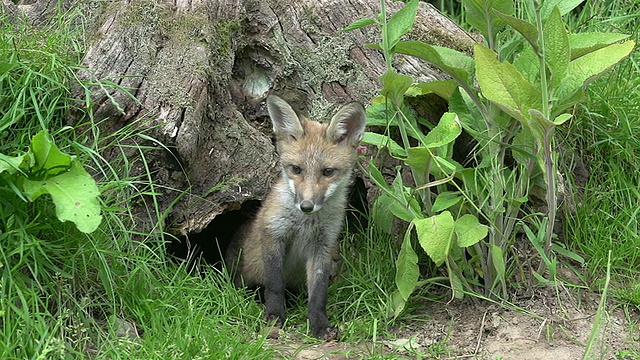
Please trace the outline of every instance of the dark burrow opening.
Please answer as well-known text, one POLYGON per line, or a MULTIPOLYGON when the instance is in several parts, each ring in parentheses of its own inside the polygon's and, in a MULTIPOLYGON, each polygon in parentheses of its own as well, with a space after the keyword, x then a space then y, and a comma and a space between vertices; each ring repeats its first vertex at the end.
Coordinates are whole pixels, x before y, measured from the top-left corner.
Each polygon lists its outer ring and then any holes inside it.
MULTIPOLYGON (((223 257, 229 245, 236 230, 253 218, 259 209, 261 202, 257 200, 249 200, 244 202, 238 210, 228 211, 216 217, 203 231, 176 238, 167 245, 167 252, 179 261, 187 260, 193 263, 196 260, 202 259, 205 263, 221 269, 223 262, 223 257)), ((350 191, 345 226, 346 231, 350 233, 359 233, 368 227, 368 219, 367 190, 364 182, 360 177, 356 177, 350 191)))

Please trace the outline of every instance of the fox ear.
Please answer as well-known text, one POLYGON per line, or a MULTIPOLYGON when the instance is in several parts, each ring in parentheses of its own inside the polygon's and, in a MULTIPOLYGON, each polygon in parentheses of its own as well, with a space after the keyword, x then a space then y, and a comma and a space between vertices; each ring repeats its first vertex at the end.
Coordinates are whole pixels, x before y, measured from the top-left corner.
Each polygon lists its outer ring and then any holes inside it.
POLYGON ((284 139, 290 137, 294 140, 298 140, 305 134, 298 116, 288 103, 279 97, 274 95, 269 95, 266 100, 268 111, 273 125, 273 129, 277 139, 284 139))
POLYGON ((352 102, 340 108, 337 113, 333 117, 327 130, 327 136, 335 143, 345 142, 354 147, 358 145, 362 139, 366 122, 366 116, 363 106, 357 102, 352 102))

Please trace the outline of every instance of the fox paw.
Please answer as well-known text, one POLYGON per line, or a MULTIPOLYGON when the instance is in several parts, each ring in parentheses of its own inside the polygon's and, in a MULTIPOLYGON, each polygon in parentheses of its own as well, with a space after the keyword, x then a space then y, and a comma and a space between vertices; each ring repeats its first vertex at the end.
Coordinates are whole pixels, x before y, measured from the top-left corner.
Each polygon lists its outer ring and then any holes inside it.
POLYGON ((271 339, 278 339, 280 334, 281 328, 280 326, 266 326, 263 331, 263 334, 266 334, 266 338, 271 339))
POLYGON ((330 327, 324 327, 313 331, 314 336, 325 341, 328 341, 337 340, 339 336, 339 332, 338 328, 333 326, 328 326, 330 327))
POLYGON ((272 314, 268 314, 264 316, 264 320, 267 324, 278 327, 282 327, 284 322, 283 320, 285 316, 272 314))
POLYGON ((268 314, 264 316, 264 321, 266 322, 266 326, 264 328, 263 332, 267 334, 267 338, 272 339, 278 339, 280 331, 283 325, 283 317, 276 315, 272 314, 268 314))

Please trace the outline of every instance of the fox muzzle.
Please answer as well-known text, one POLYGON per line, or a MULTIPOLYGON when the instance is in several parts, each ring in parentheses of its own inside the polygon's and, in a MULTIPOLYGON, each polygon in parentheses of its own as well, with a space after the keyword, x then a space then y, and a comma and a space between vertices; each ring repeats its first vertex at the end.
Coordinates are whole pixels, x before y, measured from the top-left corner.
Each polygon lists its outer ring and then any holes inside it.
POLYGON ((301 202, 300 202, 299 206, 300 210, 306 213, 310 213, 314 211, 315 206, 313 202, 309 200, 305 200, 301 202))

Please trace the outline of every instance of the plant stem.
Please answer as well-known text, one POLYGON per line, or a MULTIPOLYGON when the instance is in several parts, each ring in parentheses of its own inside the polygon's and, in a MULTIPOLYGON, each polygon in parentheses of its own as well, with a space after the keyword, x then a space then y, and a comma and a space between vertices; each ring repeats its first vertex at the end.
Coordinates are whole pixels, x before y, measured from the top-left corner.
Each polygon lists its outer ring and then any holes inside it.
POLYGON ((381 19, 382 41, 382 48, 386 63, 387 70, 392 68, 392 61, 393 53, 392 55, 389 48, 388 35, 388 27, 386 13, 386 7, 385 0, 380 0, 381 8, 381 19))
MULTIPOLYGON (((546 229, 544 246, 543 250, 547 258, 551 259, 552 238, 554 229, 557 211, 557 195, 556 172, 556 167, 553 159, 551 147, 553 132, 553 126, 544 134, 543 157, 545 168, 545 174, 547 186, 546 198, 547 206, 547 217, 548 219, 546 229)), ((546 261, 541 261, 538 267, 538 273, 542 274, 546 269, 546 261)))
POLYGON ((540 73, 540 84, 542 103, 542 112, 547 120, 550 118, 549 95, 549 91, 547 77, 547 69, 545 59, 546 59, 545 48, 544 31, 541 16, 539 9, 535 11, 537 27, 538 31, 538 40, 541 54, 538 54, 540 66, 539 65, 540 73))
MULTIPOLYGON (((547 215, 548 221, 546 226, 545 239, 543 250, 547 258, 551 259, 552 238, 555 224, 557 201, 556 168, 552 156, 552 147, 553 125, 545 132, 542 147, 543 161, 545 168, 547 215)), ((540 47, 539 59, 540 77, 541 84, 542 112, 545 119, 550 119, 551 112, 550 105, 550 93, 547 78, 547 74, 544 33, 543 25, 539 8, 536 3, 536 8, 535 15, 538 32, 538 40, 540 47)), ((538 268, 538 273, 542 274, 546 269, 546 263, 541 261, 538 268)))

